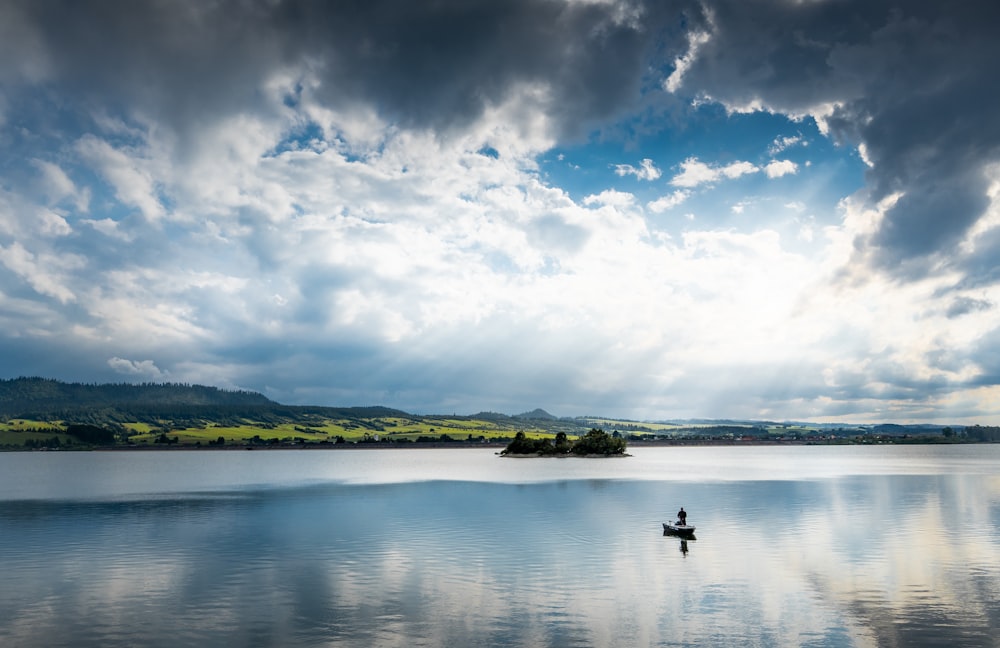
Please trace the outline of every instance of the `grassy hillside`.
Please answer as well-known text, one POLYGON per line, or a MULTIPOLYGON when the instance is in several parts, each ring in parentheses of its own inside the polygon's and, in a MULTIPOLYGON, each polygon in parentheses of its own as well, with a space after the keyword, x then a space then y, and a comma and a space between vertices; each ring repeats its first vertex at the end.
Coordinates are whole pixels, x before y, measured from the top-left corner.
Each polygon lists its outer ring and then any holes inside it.
POLYGON ((197 385, 161 384, 84 385, 37 378, 0 380, 0 446, 8 448, 34 447, 39 444, 54 447, 85 445, 71 433, 83 426, 111 431, 115 445, 277 445, 317 443, 499 442, 511 439, 518 431, 537 436, 554 436, 560 431, 576 437, 587 430, 584 423, 547 416, 535 420, 528 415, 513 417, 497 414, 474 417, 419 416, 386 407, 345 407, 285 406, 254 392, 221 390, 197 385))
MULTIPOLYGON (((228 415, 222 420, 214 420, 209 411, 199 418, 187 413, 183 417, 172 418, 165 411, 160 418, 120 423, 105 421, 103 428, 115 431, 115 445, 131 445, 155 447, 162 445, 217 445, 222 438, 222 445, 279 445, 357 443, 400 444, 417 442, 449 443, 462 442, 467 443, 508 442, 520 431, 534 437, 555 437, 556 432, 537 426, 513 420, 506 424, 464 417, 420 417, 400 413, 392 416, 369 416, 331 412, 327 414, 286 409, 280 416, 269 411, 260 416, 233 417, 228 415)), ((61 439, 54 447, 82 445, 66 434, 71 422, 63 420, 40 420, 19 418, 0 421, 0 446, 11 448, 25 447, 25 441, 34 443, 54 438, 61 439)))

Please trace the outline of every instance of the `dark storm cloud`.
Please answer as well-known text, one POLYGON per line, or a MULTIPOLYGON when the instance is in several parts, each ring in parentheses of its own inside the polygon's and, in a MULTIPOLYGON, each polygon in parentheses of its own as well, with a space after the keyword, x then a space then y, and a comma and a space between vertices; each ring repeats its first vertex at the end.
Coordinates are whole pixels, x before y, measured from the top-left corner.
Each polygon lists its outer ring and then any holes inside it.
POLYGON ((485 105, 501 103, 515 83, 539 83, 552 90, 551 103, 545 107, 570 131, 581 122, 608 116, 626 100, 636 100, 645 57, 664 32, 665 15, 672 15, 678 27, 672 35, 678 46, 682 41, 680 10, 644 7, 637 3, 615 5, 524 0, 502 2, 457 0, 429 3, 385 0, 343 3, 282 3, 279 12, 282 22, 291 32, 302 33, 323 55, 327 85, 320 92, 330 102, 343 92, 372 99, 389 116, 405 122, 439 126, 477 116, 485 105))
MULTIPOLYGON (((3 48, 18 53, 14 63, 0 64, 0 80, 60 84, 91 100, 93 106, 136 107, 183 130, 211 120, 215 114, 262 108, 261 83, 280 70, 307 68, 319 86, 299 85, 298 92, 311 92, 327 106, 373 106, 383 117, 405 125, 443 127, 473 120, 485 107, 502 102, 517 84, 537 84, 548 90, 539 107, 555 118, 562 132, 575 131, 612 114, 626 102, 637 98, 648 55, 655 54, 666 64, 684 48, 683 6, 697 14, 697 5, 684 0, 668 4, 558 2, 549 0, 447 0, 431 3, 406 0, 342 0, 322 3, 303 0, 242 0, 154 2, 50 0, 9 4, 6 18, 18 24, 17 42, 3 48)), ((286 100, 297 101, 294 91, 286 100)))
POLYGON ((989 1, 946 3, 930 0, 895 2, 885 0, 790 2, 767 0, 711 0, 712 35, 685 76, 685 91, 701 91, 732 106, 749 106, 757 102, 775 111, 804 114, 825 103, 838 105, 828 120, 832 136, 845 143, 864 144, 873 166, 867 177, 872 202, 901 191, 906 195, 889 210, 881 227, 865 244, 875 263, 903 275, 920 276, 936 261, 955 253, 955 246, 984 213, 988 183, 986 167, 1000 158, 1000 90, 994 61, 1000 60, 1000 40, 996 36, 1000 18, 1000 4, 989 1))
POLYGON ((163 2, 80 2, 55 0, 39 2, 15 2, 7 11, 19 14, 21 48, 13 62, 8 64, 5 77, 58 88, 68 100, 84 102, 84 107, 115 112, 135 107, 158 116, 170 115, 179 121, 195 119, 203 109, 231 110, 251 100, 263 73, 283 64, 281 42, 270 35, 265 11, 246 2, 238 11, 235 3, 163 2))

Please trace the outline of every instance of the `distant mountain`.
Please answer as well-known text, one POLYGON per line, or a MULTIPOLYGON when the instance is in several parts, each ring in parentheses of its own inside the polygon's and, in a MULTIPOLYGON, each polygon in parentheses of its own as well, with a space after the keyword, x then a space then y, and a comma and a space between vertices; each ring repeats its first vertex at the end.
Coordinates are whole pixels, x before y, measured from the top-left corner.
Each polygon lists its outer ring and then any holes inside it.
POLYGON ((531 411, 515 415, 513 418, 535 420, 558 420, 557 418, 544 410, 539 408, 537 408, 531 411))
POLYGON ((510 419, 511 417, 505 414, 495 412, 483 411, 471 416, 472 419, 494 421, 501 421, 510 419))
POLYGON ((714 426, 775 426, 780 424, 776 422, 767 420, 745 419, 719 419, 697 418, 689 419, 673 419, 655 420, 649 422, 683 426, 703 425, 714 426))
POLYGON ((0 414, 10 416, 56 412, 113 408, 126 408, 139 405, 144 407, 213 406, 269 406, 278 404, 256 392, 236 390, 231 391, 208 386, 167 383, 163 384, 94 384, 68 383, 55 380, 33 377, 23 377, 9 380, 0 380, 0 414))

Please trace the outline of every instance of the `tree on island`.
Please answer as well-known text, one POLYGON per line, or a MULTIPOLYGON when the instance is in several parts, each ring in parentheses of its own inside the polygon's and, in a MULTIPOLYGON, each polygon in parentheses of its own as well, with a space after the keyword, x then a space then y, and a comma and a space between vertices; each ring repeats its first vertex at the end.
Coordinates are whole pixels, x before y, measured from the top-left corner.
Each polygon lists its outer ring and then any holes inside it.
POLYGON ((626 442, 624 438, 608 435, 603 429, 593 428, 586 434, 572 443, 564 432, 560 432, 556 435, 554 444, 549 438, 528 438, 523 431, 519 431, 514 438, 501 453, 501 456, 512 455, 561 456, 572 454, 580 456, 597 455, 609 456, 625 454, 626 442))
POLYGON ((566 454, 572 451, 573 446, 573 442, 569 440, 568 435, 564 432, 561 431, 556 434, 554 449, 557 454, 566 454))
POLYGON ((548 439, 544 438, 531 439, 527 437, 523 431, 518 431, 513 439, 500 454, 503 455, 513 454, 520 455, 543 454, 551 454, 552 446, 548 439))
POLYGON ((580 438, 573 444, 572 449, 573 454, 580 455, 603 455, 608 456, 625 454, 626 447, 626 443, 625 439, 619 436, 608 435, 604 430, 597 428, 592 428, 587 434, 580 438))

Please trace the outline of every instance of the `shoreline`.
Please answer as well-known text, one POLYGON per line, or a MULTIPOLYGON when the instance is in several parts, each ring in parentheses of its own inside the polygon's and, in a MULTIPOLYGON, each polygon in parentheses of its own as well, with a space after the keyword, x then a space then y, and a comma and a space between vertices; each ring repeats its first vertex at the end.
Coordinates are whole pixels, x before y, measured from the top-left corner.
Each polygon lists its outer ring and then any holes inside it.
MULTIPOLYGON (((84 445, 54 448, 1 447, 0 452, 74 452, 93 451, 116 452, 145 451, 285 451, 316 450, 342 451, 363 450, 403 450, 495 448, 507 448, 507 442, 457 442, 393 443, 382 442, 325 444, 317 443, 261 445, 240 444, 222 445, 193 445, 171 444, 92 446, 84 445)), ((912 437, 895 439, 891 437, 876 439, 808 439, 786 440, 746 439, 674 439, 629 441, 629 448, 656 447, 689 447, 834 446, 895 445, 973 445, 998 443, 993 441, 942 440, 936 437, 912 437)), ((571 455, 506 454, 500 456, 515 458, 562 458, 571 455)), ((584 455, 581 457, 624 457, 631 456, 627 453, 622 455, 584 455)))

